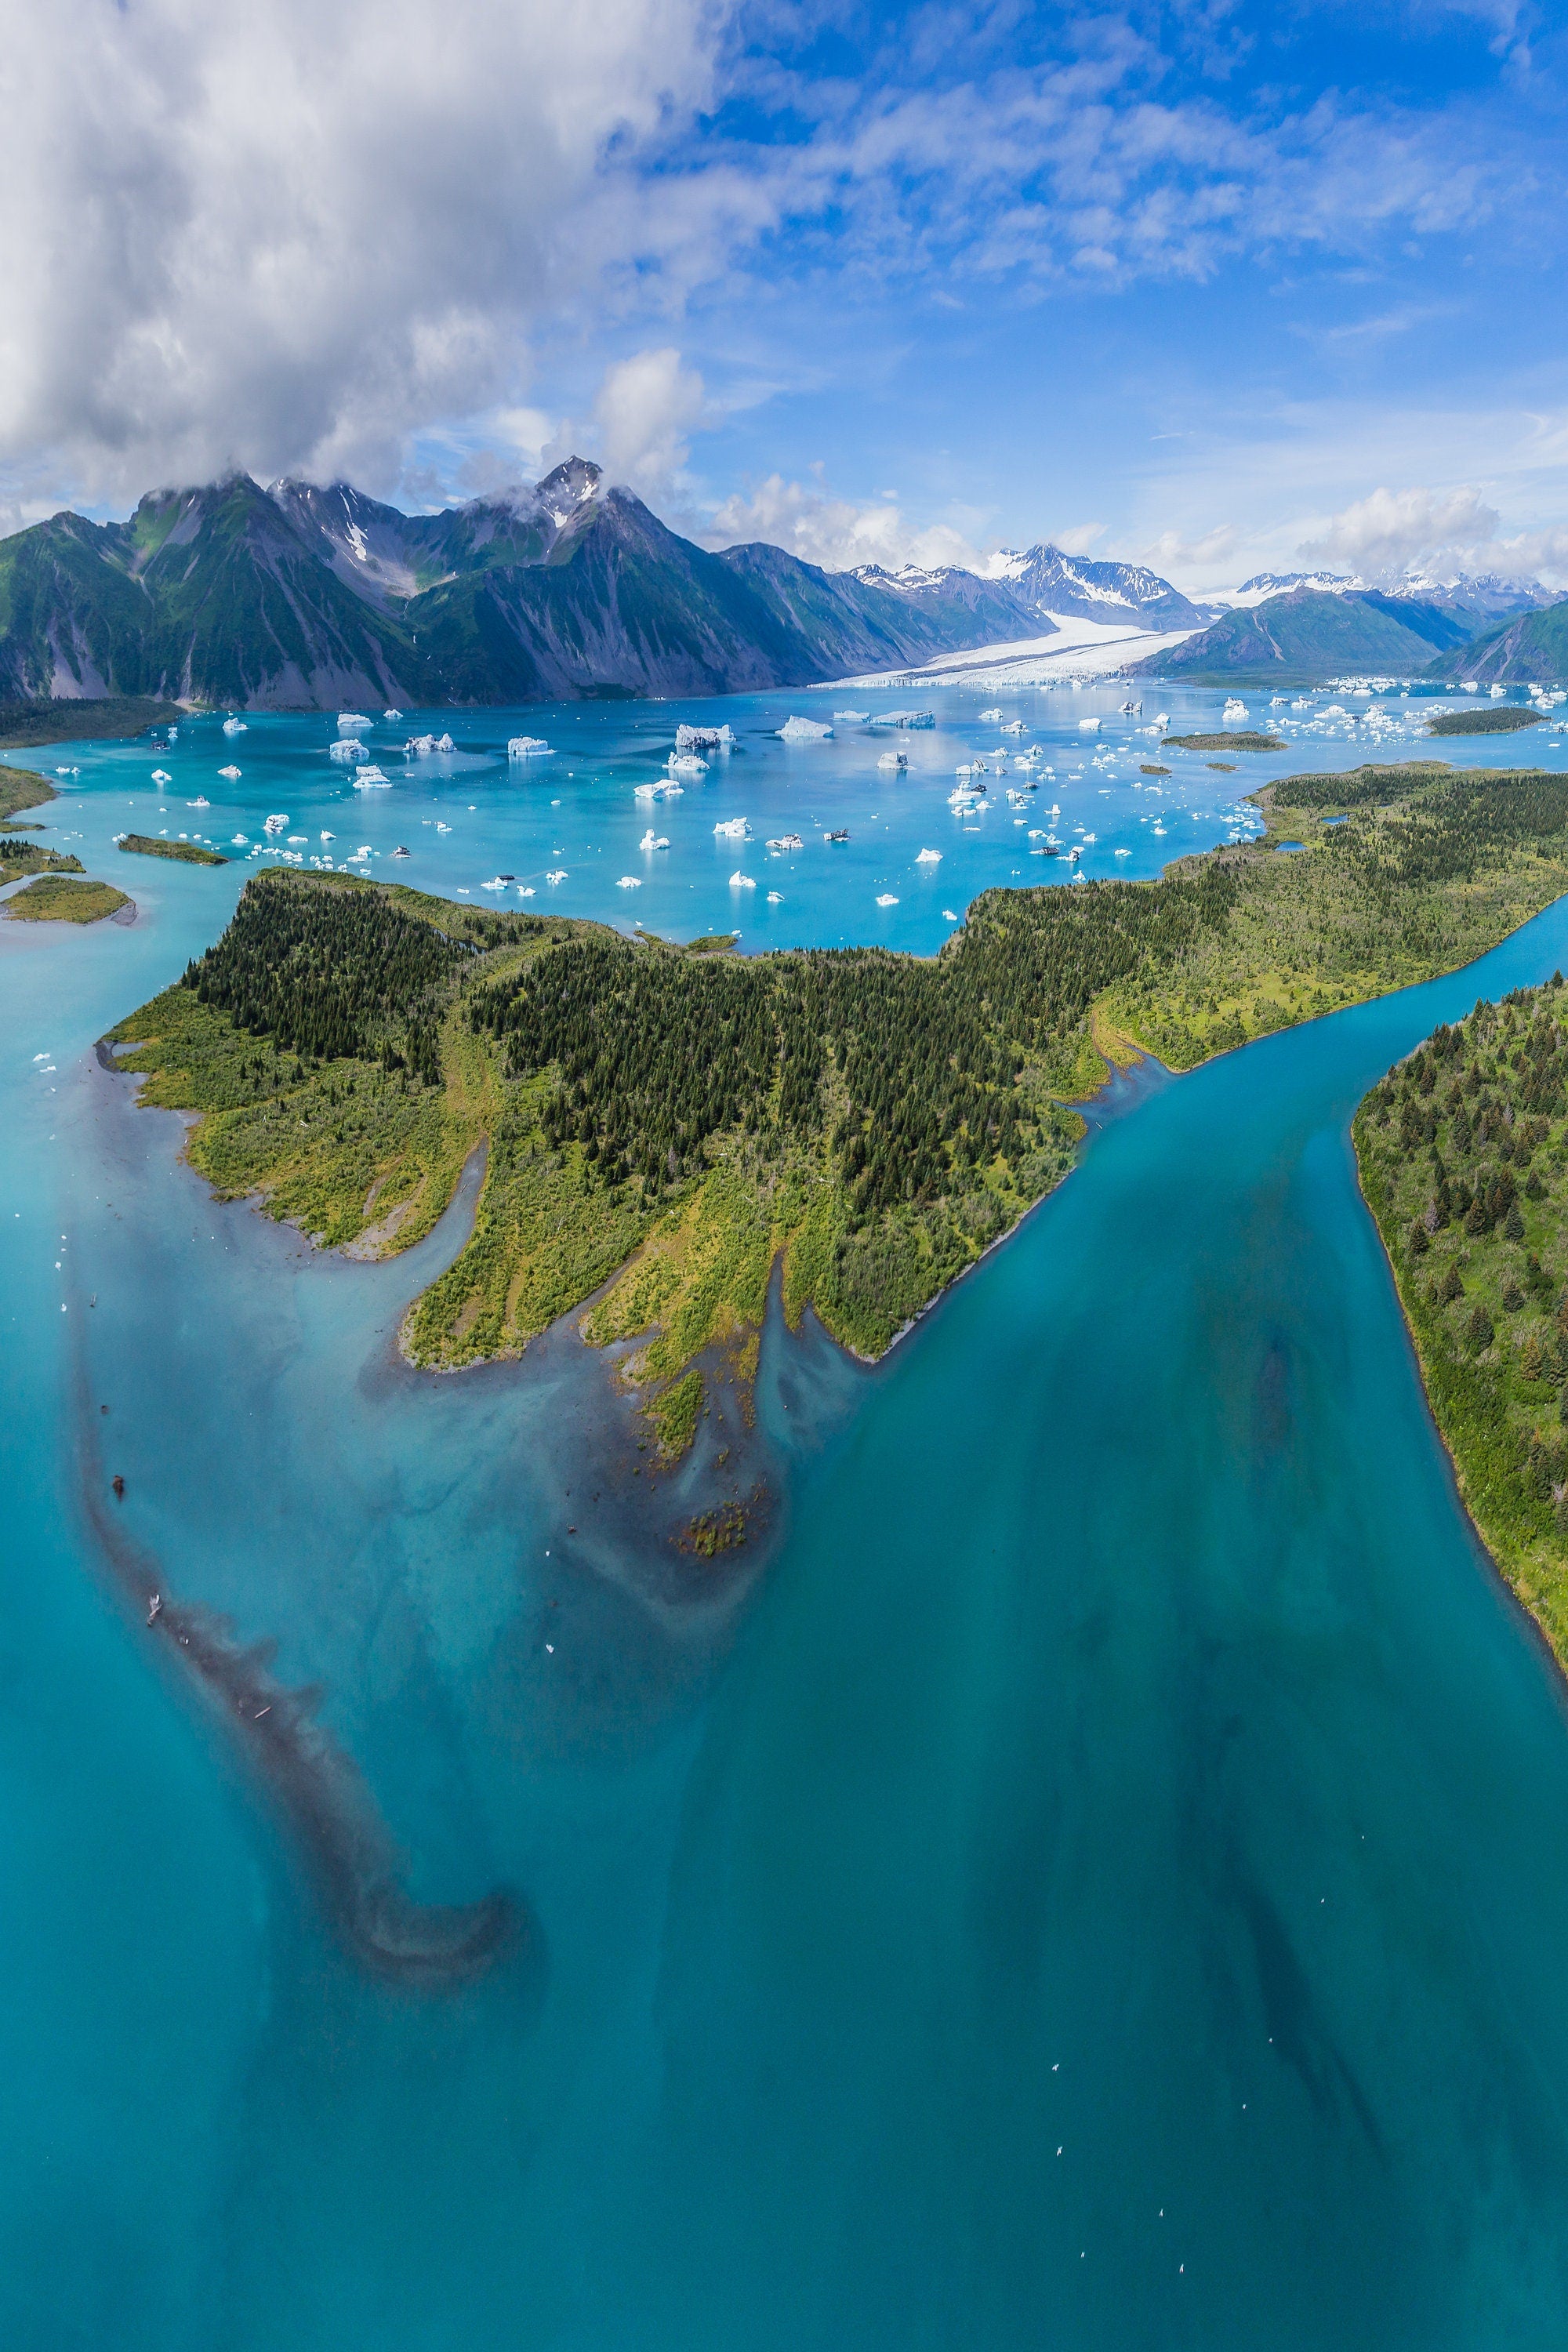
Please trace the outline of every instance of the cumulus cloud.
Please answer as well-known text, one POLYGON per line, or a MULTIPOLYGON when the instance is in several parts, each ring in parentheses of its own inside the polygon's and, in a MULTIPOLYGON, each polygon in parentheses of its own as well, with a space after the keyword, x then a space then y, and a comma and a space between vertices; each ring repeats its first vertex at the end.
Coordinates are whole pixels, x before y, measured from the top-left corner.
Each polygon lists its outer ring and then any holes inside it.
POLYGON ((962 529, 948 523, 919 524, 908 518, 896 499, 886 497, 859 503, 836 496, 820 484, 809 486, 775 473, 744 491, 728 497, 706 520, 695 524, 695 534, 709 547, 720 548, 752 541, 766 541, 824 568, 840 571, 872 562, 890 570, 910 562, 924 567, 952 564, 984 572, 988 561, 962 529))
POLYGON ((1395 492, 1383 487, 1335 514, 1320 535, 1302 542, 1298 552, 1309 561, 1328 562, 1373 575, 1411 564, 1459 557, 1471 558, 1493 546, 1498 538, 1500 517, 1474 488, 1464 487, 1444 492, 1412 487, 1395 492))
POLYGON ((394 475, 412 429, 515 403, 525 383, 530 328, 563 297, 562 277, 594 268, 595 212, 640 150, 710 92, 713 19, 704 0, 532 0, 525 10, 480 0, 251 0, 244 8, 158 0, 118 9, 99 0, 55 0, 50 8, 11 11, 0 81, 6 97, 7 166, 0 183, 7 299, 0 313, 0 466, 69 475, 101 495, 242 462, 255 469, 394 475))
POLYGON ((701 375, 683 364, 679 350, 669 347, 642 352, 608 368, 595 404, 595 439, 611 480, 628 484, 648 498, 668 492, 683 471, 689 455, 689 434, 706 419, 707 405, 701 375))

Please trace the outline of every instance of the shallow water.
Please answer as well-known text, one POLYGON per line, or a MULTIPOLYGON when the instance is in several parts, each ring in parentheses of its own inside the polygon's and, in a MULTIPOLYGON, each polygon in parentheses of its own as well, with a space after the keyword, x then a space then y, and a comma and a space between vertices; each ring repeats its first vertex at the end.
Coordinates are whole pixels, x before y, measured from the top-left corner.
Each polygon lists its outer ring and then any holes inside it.
MULTIPOLYGON (((6 1151, 0 1164, 1 1402, 11 1511, 0 1663, 6 2003, 0 2084, 0 2337, 9 2346, 393 2347, 1557 2347, 1568 2318, 1568 2028, 1559 1991, 1568 1912, 1568 1733, 1558 1680, 1468 1536, 1425 1410, 1344 1133, 1359 1094, 1438 1019, 1568 961, 1568 901, 1466 974, 1269 1039, 1177 1082, 1146 1071, 1110 1098, 1079 1173, 870 1376, 815 1346, 769 1340, 758 1403, 787 1500, 782 1542, 761 1580, 671 1607, 564 1491, 594 1397, 568 1354, 428 1383, 401 1372, 389 1346, 401 1305, 456 1241, 450 1225, 389 1266, 324 1261, 241 1206, 217 1210, 175 1160, 176 1122, 133 1110, 85 1048, 219 927, 237 877, 138 867, 134 929, 0 930, 6 1151), (128 1484, 121 1522, 182 1597, 276 1644, 279 1680, 319 1686, 322 1729, 363 1772, 425 1901, 512 1889, 540 1921, 546 1966, 430 1995, 369 1979, 338 1950, 290 1839, 229 1736, 113 1596, 76 1498, 81 1408, 128 1484)), ((115 752, 77 751, 82 829, 111 824, 115 752)), ((870 930, 846 883, 820 921, 870 930)))

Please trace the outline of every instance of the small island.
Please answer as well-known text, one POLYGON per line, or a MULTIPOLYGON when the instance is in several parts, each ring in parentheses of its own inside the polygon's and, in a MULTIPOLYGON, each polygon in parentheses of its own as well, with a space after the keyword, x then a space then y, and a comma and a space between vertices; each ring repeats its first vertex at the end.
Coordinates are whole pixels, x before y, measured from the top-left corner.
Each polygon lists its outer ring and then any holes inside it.
POLYGON ((132 833, 119 836, 118 847, 123 852, 154 856, 207 866, 220 866, 231 862, 217 852, 199 844, 184 839, 174 839, 132 833))
POLYGON ((1197 733, 1180 737, 1169 736, 1161 739, 1161 748, 1165 750, 1273 751, 1289 748, 1287 740, 1254 730, 1226 730, 1221 732, 1197 733))
POLYGON ((1430 722, 1428 732, 1433 737, 1479 735, 1510 732, 1542 722, 1548 714, 1535 709, 1509 705, 1488 705, 1437 714, 1430 722))
POLYGON ((1075 1106, 1142 1051, 1179 1070, 1289 1024, 1454 969, 1491 947, 1568 887, 1568 777, 1414 764, 1292 778, 1255 795, 1269 824, 1263 839, 1179 860, 1159 880, 984 892, 934 959, 863 949, 740 955, 727 934, 680 946, 587 922, 482 909, 352 877, 269 868, 248 880, 226 933, 176 983, 111 1032, 148 1104, 198 1113, 186 1147, 193 1164, 224 1198, 254 1195, 269 1213, 357 1256, 399 1252, 430 1231, 478 1147, 488 1146, 471 1239, 405 1318, 401 1345, 411 1362, 440 1370, 520 1352, 558 1318, 601 1294, 581 1327, 590 1344, 633 1343, 620 1361, 667 1455, 689 1444, 711 1373, 749 1383, 774 1267, 792 1323, 809 1307, 840 1343, 872 1360, 1072 1169, 1083 1124, 1075 1106))
POLYGON ((114 916, 133 903, 128 895, 103 882, 49 872, 32 881, 5 903, 4 911, 8 919, 30 921, 54 920, 86 925, 114 916))

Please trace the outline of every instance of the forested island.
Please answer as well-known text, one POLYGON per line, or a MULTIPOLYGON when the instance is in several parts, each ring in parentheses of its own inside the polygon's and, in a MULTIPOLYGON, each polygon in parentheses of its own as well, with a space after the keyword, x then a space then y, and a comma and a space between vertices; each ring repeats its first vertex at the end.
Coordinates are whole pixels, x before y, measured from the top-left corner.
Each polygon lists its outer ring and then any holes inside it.
POLYGON ((689 1439, 702 1401, 699 1357, 750 1377, 771 1271, 781 1259, 784 1307, 794 1320, 810 1305, 837 1339, 870 1359, 1070 1170, 1083 1123, 1073 1107, 1104 1080, 1107 1063, 1149 1050, 1177 1070, 1289 1022, 1454 968, 1496 943, 1568 886, 1568 780, 1542 773, 1476 774, 1421 764, 1297 778, 1258 795, 1270 821, 1264 840, 1181 861, 1158 880, 985 892, 934 960, 868 949, 787 951, 746 959, 546 917, 485 911, 350 877, 268 869, 248 882, 227 931, 176 983, 111 1033, 150 1103, 201 1113, 187 1147, 194 1165, 227 1198, 251 1193, 324 1243, 368 1256, 404 1248, 431 1228, 479 1144, 489 1148, 472 1239, 408 1313, 402 1341, 412 1361, 441 1369, 517 1351, 559 1316, 601 1292, 584 1326, 590 1340, 639 1339, 627 1366, 669 1451, 689 1439))
POLYGON ((1443 1025, 1363 1100, 1352 1128, 1363 1188, 1385 1244, 1436 1423, 1455 1463, 1461 1492, 1489 1549, 1568 1668, 1568 991, 1559 971, 1545 988, 1516 991, 1456 1025, 1443 1025))

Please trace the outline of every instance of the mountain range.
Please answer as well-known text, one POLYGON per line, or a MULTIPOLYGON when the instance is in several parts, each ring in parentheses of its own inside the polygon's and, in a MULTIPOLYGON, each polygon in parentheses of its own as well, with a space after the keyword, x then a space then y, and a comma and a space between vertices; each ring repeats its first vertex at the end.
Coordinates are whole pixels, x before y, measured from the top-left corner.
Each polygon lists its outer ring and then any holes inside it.
POLYGON ((0 541, 0 701, 137 696, 235 706, 309 708, 375 701, 413 707, 742 691, 922 664, 946 654, 1051 635, 1068 615, 1132 631, 1190 632, 1142 669, 1229 682, 1306 683, 1347 671, 1455 675, 1501 680, 1568 675, 1568 613, 1547 589, 1489 579, 1404 579, 1386 591, 1336 574, 1259 575, 1223 599, 1194 601, 1146 567, 1072 556, 1050 543, 1001 553, 984 575, 958 567, 826 571, 763 541, 709 551, 670 530, 636 495, 574 457, 537 483, 432 514, 408 515, 353 488, 285 480, 265 489, 247 476, 147 496, 126 522, 98 523, 68 510, 0 541))

